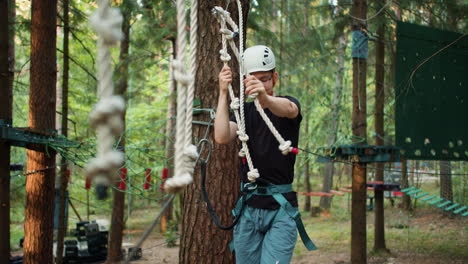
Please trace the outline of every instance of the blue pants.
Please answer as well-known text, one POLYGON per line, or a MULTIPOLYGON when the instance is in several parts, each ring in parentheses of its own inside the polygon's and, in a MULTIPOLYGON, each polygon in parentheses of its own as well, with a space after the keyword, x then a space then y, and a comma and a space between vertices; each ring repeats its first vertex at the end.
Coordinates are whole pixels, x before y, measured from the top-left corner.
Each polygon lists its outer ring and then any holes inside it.
POLYGON ((246 205, 243 214, 234 229, 234 246, 237 264, 283 264, 290 263, 297 240, 296 222, 282 210, 273 210, 252 208, 246 205))

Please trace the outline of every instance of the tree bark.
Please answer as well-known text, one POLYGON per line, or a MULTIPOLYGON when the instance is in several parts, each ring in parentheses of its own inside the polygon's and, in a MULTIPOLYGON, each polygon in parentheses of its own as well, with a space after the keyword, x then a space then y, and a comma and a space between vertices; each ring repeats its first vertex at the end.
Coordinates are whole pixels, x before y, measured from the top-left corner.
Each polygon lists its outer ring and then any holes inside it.
MULTIPOLYGON (((14 42, 12 40, 14 33, 13 27, 14 11, 14 1, 6 0, 0 1, 0 92, 3 96, 0 96, 0 120, 7 124, 12 124, 12 87, 14 63, 14 42)), ((7 141, 0 139, 0 220, 0 247, 0 263, 9 263, 10 259, 10 145, 7 141)))
MULTIPOLYGON (((366 180, 366 164, 359 162, 353 162, 352 179, 352 194, 351 245, 351 262, 354 264, 360 264, 367 263, 366 228, 366 201, 367 195, 366 180)), ((367 137, 366 135, 367 131, 366 111, 367 107, 366 98, 366 76, 367 60, 364 58, 353 58, 353 99, 352 128, 353 136, 357 137, 362 142, 366 142, 367 137)), ((367 0, 353 0, 353 16, 362 19, 366 19, 367 15, 367 0)), ((364 28, 366 28, 366 24, 361 20, 353 19, 352 26, 352 31, 359 31, 364 28)))
MULTIPOLYGON (((63 61, 61 102, 62 100, 61 111, 62 113, 61 118, 61 133, 64 137, 68 137, 68 104, 69 58, 69 0, 62 0, 63 16, 63 61)), ((60 159, 59 182, 60 182, 59 193, 60 200, 58 213, 58 225, 56 255, 56 264, 62 264, 63 260, 64 237, 66 233, 68 220, 65 219, 66 203, 66 193, 68 180, 67 177, 67 173, 68 167, 66 158, 62 156, 60 159)))
MULTIPOLYGON (((30 88, 28 126, 33 129, 41 131, 55 130, 56 76, 57 71, 56 60, 56 27, 57 1, 46 1, 32 0, 31 27, 31 49, 30 88)), ((26 204, 25 217, 24 264, 43 263, 53 263, 53 230, 55 163, 55 152, 49 148, 45 153, 34 150, 27 150, 27 171, 31 172, 26 178, 26 204)))
MULTIPOLYGON (((184 205, 182 215, 182 227, 179 258, 179 263, 234 263, 234 257, 227 244, 232 240, 232 232, 223 231, 217 228, 212 221, 201 198, 201 176, 197 167, 194 176, 194 182, 185 189, 184 196, 184 205)), ((205 25, 198 28, 198 43, 204 43, 197 48, 197 61, 196 86, 195 97, 201 99, 205 107, 216 107, 219 89, 217 79, 218 72, 222 67, 222 63, 219 57, 219 51, 221 47, 221 36, 219 32, 219 25, 211 11, 215 6, 225 6, 225 1, 217 0, 215 1, 199 1, 198 18, 199 25, 205 25)), ((212 154, 207 167, 207 173, 206 186, 209 197, 222 223, 226 225, 231 223, 231 210, 239 194, 238 162, 236 144, 232 143, 228 145, 214 145, 212 154)), ((194 131, 194 138, 199 139, 204 137, 207 126, 195 126, 194 131)), ((232 18, 237 21, 238 14, 235 2, 231 2, 229 9, 232 18)), ((249 0, 241 1, 244 18, 246 22, 249 5, 249 0)), ((234 69, 238 69, 238 64, 233 60, 229 65, 234 69)), ((237 87, 239 76, 235 74, 234 83, 237 87)), ((214 142, 211 132, 208 140, 214 142)), ((209 120, 209 116, 205 115, 204 120, 209 120)), ((201 154, 207 156, 205 152, 201 154)))
MULTIPOLYGON (((375 126, 375 145, 384 146, 384 106, 385 92, 384 87, 385 65, 385 27, 383 14, 381 13, 378 18, 378 23, 379 23, 377 31, 378 39, 376 42, 376 54, 375 77, 375 108, 374 112, 375 126)), ((375 190, 374 223, 374 251, 382 250, 386 251, 384 213, 384 192, 380 190, 375 190)), ((375 181, 384 181, 384 163, 379 162, 375 164, 376 168, 375 175, 375 181)), ((383 1, 375 0, 376 10, 380 10, 383 6, 383 1)))
MULTIPOLYGON (((122 257, 122 248, 123 232, 125 228, 124 216, 125 198, 125 192, 119 191, 119 182, 117 181, 113 190, 113 201, 111 222, 111 226, 109 234, 108 251, 107 259, 106 263, 119 263, 122 257)), ((117 69, 118 79, 115 89, 115 94, 123 96, 127 102, 126 94, 128 86, 129 51, 130 43, 130 24, 131 8, 128 0, 124 0, 122 4, 121 9, 123 17, 122 30, 124 37, 120 44, 119 64, 117 69)), ((124 152, 126 141, 124 135, 119 142, 119 149, 124 152)), ((123 114, 124 127, 126 127, 126 123, 125 119, 126 115, 126 109, 123 114)))

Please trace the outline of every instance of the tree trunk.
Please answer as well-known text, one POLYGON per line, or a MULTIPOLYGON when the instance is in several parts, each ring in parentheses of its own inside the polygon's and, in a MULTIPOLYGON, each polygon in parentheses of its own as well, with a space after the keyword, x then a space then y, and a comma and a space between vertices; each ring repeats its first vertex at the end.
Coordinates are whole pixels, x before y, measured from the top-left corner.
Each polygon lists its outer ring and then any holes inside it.
MULTIPOLYGON (((111 225, 109 236, 107 262, 105 263, 119 263, 122 257, 122 249, 123 231, 125 227, 124 217, 125 197, 125 192, 119 191, 119 183, 117 180, 113 193, 113 199, 111 225)), ((130 41, 130 21, 131 11, 129 2, 127 0, 122 3, 121 9, 123 17, 122 30, 124 37, 120 44, 119 64, 117 70, 118 80, 115 89, 115 94, 123 96, 127 102, 126 94, 128 86, 129 51, 130 41)), ((119 142, 119 149, 125 153, 125 145, 126 141, 124 135, 119 142)), ((126 126, 125 123, 126 110, 123 114, 124 127, 126 126)))
MULTIPOLYGON (((311 160, 307 159, 305 165, 304 179, 304 183, 306 190, 304 190, 308 193, 312 191, 311 189, 310 178, 310 161, 311 160)), ((311 197, 307 195, 305 196, 304 211, 310 212, 311 210, 311 197)), ((305 124, 305 134, 308 139, 309 137, 309 115, 306 115, 305 124)), ((309 145, 308 140, 306 144, 306 149, 309 149, 309 145)))
MULTIPOLYGON (((366 163, 353 162, 352 179, 352 194, 351 245, 351 262, 354 264, 360 264, 367 263, 366 236, 366 202, 367 198, 366 177, 366 163)), ((366 134, 367 125, 366 116, 366 76, 367 60, 364 58, 353 58, 353 101, 352 124, 353 137, 354 136, 365 142, 367 137, 366 134)), ((367 16, 367 0, 353 0, 353 16, 364 20, 367 16)), ((366 28, 366 24, 362 23, 361 20, 353 19, 352 26, 352 31, 360 31, 362 28, 366 28)))
MULTIPOLYGON (((168 178, 172 177, 174 174, 174 144, 175 140, 174 135, 176 123, 174 118, 172 118, 176 116, 176 83, 173 79, 173 71, 170 67, 170 74, 171 80, 169 86, 169 96, 167 116, 167 120, 165 133, 166 137, 165 142, 165 148, 166 152, 165 155, 166 163, 165 165, 168 171, 168 178)), ((170 204, 161 217, 160 224, 160 229, 162 234, 166 234, 168 223, 172 219, 173 211, 173 204, 174 203, 170 204)), ((175 39, 171 38, 170 41, 171 41, 172 53, 171 59, 176 57, 176 46, 175 39)), ((167 203, 167 199, 163 199, 162 204, 167 203)))
MULTIPOLYGON (((197 168, 194 175, 194 182, 186 188, 184 195, 184 205, 182 219, 182 227, 179 258, 179 263, 234 263, 234 257, 227 244, 232 240, 232 232, 223 231, 217 228, 212 221, 201 198, 201 183, 199 170, 197 168)), ((216 80, 219 71, 222 67, 222 63, 219 57, 219 51, 221 47, 221 37, 219 33, 219 25, 211 11, 215 6, 225 6, 225 1, 218 0, 214 1, 199 1, 198 21, 203 27, 198 27, 198 43, 204 43, 197 48, 197 59, 196 88, 195 97, 202 99, 204 107, 216 107, 219 88, 216 80)), ((239 180, 237 172, 238 167, 236 145, 233 143, 228 145, 214 145, 212 154, 207 167, 207 174, 206 185, 209 197, 222 223, 226 225, 231 223, 231 211, 238 196, 239 180)), ((196 139, 203 139, 207 126, 195 126, 194 135, 196 139)), ((229 8, 232 18, 237 21, 238 14, 236 4, 232 1, 229 8)), ((247 15, 249 7, 249 0, 243 0, 242 5, 244 16, 244 21, 247 21, 247 15)), ((233 60, 229 65, 234 69, 238 69, 238 64, 233 60)), ((237 85, 239 76, 235 75, 234 84, 237 85)), ((214 142, 212 132, 209 137, 210 142, 214 142)), ((208 121, 209 117, 205 115, 203 119, 208 121)))
MULTIPOLYGON (((68 137, 68 97, 69 65, 69 0, 62 0, 63 10, 63 55, 62 90, 61 94, 62 98, 61 114, 61 133, 64 137, 68 137)), ((59 169, 60 184, 59 193, 60 201, 59 205, 57 241, 56 256, 56 264, 62 264, 63 258, 64 239, 67 229, 67 219, 65 219, 66 193, 68 180, 67 177, 67 173, 68 167, 66 158, 62 156, 60 159, 60 171, 59 169)))
MULTIPOLYGON (((448 200, 453 201, 453 189, 451 175, 451 161, 439 161, 440 173, 440 194, 441 198, 448 200)), ((449 29, 455 32, 457 31, 458 18, 457 10, 460 10, 456 0, 449 0, 446 4, 449 29)))
MULTIPOLYGON (((32 0, 31 27, 31 49, 30 88, 28 126, 33 129, 41 131, 55 130, 55 99, 56 77, 56 27, 57 1, 46 1, 32 0)), ((53 230, 55 163, 55 152, 49 148, 47 151, 27 150, 27 171, 29 171, 26 182, 26 204, 25 217, 24 264, 43 263, 53 263, 53 230)))
MULTIPOLYGON (((402 177, 401 188, 404 189, 409 187, 408 171, 407 164, 407 160, 403 158, 401 158, 401 165, 402 177)), ((402 203, 402 207, 407 211, 411 210, 411 197, 408 195, 404 194, 403 196, 402 203)))
POLYGON ((448 200, 453 201, 453 192, 451 174, 451 165, 450 161, 441 161, 439 162, 440 170, 440 197, 446 199, 444 200, 448 200))
MULTIPOLYGON (((14 42, 12 40, 14 32, 12 20, 14 19, 14 1, 6 0, 0 1, 0 95, 0 120, 7 124, 12 124, 12 87, 14 63, 14 42)), ((9 142, 0 139, 0 228, 0 255, 0 263, 9 263, 10 253, 10 146, 9 142)))
MULTIPOLYGON (((377 34, 379 37, 376 43, 376 54, 375 77, 376 84, 375 89, 375 109, 374 113, 375 121, 375 145, 381 146, 385 144, 384 141, 384 104, 385 94, 384 86, 385 64, 385 27, 383 14, 379 14, 378 20, 379 25, 377 30, 377 34)), ((384 210, 384 192, 380 190, 375 190, 374 225, 374 250, 386 250, 385 237, 384 210)), ((375 164, 376 168, 375 175, 375 181, 384 181, 384 163, 379 162, 375 164)), ((376 10, 380 10, 383 6, 383 1, 375 0, 376 6, 376 10)))

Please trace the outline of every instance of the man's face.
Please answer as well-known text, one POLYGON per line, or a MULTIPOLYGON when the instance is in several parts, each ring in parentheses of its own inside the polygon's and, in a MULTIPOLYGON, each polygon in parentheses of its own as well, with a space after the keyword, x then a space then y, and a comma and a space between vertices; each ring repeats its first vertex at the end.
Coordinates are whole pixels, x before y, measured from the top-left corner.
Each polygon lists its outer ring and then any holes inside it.
POLYGON ((273 95, 273 89, 276 83, 278 78, 278 74, 277 72, 269 71, 266 71, 262 72, 255 72, 250 74, 256 77, 256 78, 262 82, 268 95, 273 95))

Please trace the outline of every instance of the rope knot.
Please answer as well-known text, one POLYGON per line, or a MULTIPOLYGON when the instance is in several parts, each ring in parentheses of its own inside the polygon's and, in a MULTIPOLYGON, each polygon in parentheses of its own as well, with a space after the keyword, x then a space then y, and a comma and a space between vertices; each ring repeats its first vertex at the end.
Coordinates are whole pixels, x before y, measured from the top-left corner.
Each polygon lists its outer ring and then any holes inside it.
POLYGON ((250 171, 247 174, 248 180, 251 182, 255 182, 258 177, 259 179, 260 175, 257 169, 254 169, 250 171))
POLYGON ((166 191, 172 193, 176 193, 178 192, 183 188, 191 183, 192 183, 193 179, 191 175, 187 172, 185 172, 181 174, 181 175, 170 178, 166 181, 164 186, 165 190, 166 191))
POLYGON ((112 134, 117 135, 123 131, 124 127, 123 123, 121 119, 123 114, 125 110, 125 103, 124 99, 120 96, 112 96, 101 99, 97 104, 92 112, 91 111, 90 117, 91 125, 95 128, 101 125, 105 125, 109 127, 112 132, 112 134))
POLYGON ((230 105, 231 109, 236 110, 238 110, 240 107, 240 101, 238 97, 235 97, 232 101, 230 105))
POLYGON ((249 139, 248 135, 244 132, 239 130, 236 131, 238 132, 236 132, 240 141, 245 142, 247 142, 249 139))
POLYGON ((220 59, 225 63, 230 61, 231 60, 231 56, 226 52, 228 51, 221 50, 220 53, 221 54, 220 59))
POLYGON ((103 40, 105 45, 115 45, 119 41, 123 39, 123 34, 121 28, 123 18, 118 8, 112 8, 108 6, 101 6, 90 16, 90 22, 94 30, 103 40))
POLYGON ((287 155, 292 149, 291 144, 292 144, 290 140, 286 141, 279 145, 279 149, 283 155, 287 155))
POLYGON ((174 79, 181 84, 188 87, 193 80, 192 76, 186 73, 186 70, 184 64, 179 60, 173 60, 171 65, 174 70, 174 79))
POLYGON ((89 177, 95 181, 97 180, 102 181, 102 179, 106 179, 105 182, 108 183, 112 182, 114 177, 112 176, 116 176, 120 167, 123 166, 125 158, 123 153, 119 151, 113 150, 99 155, 90 162, 86 168, 88 177, 89 177))
POLYGON ((191 144, 187 146, 186 147, 184 151, 184 155, 185 155, 192 160, 196 160, 198 158, 199 154, 195 145, 191 144))
POLYGON ((241 148, 238 154, 240 158, 241 157, 246 157, 246 152, 244 148, 241 148))

